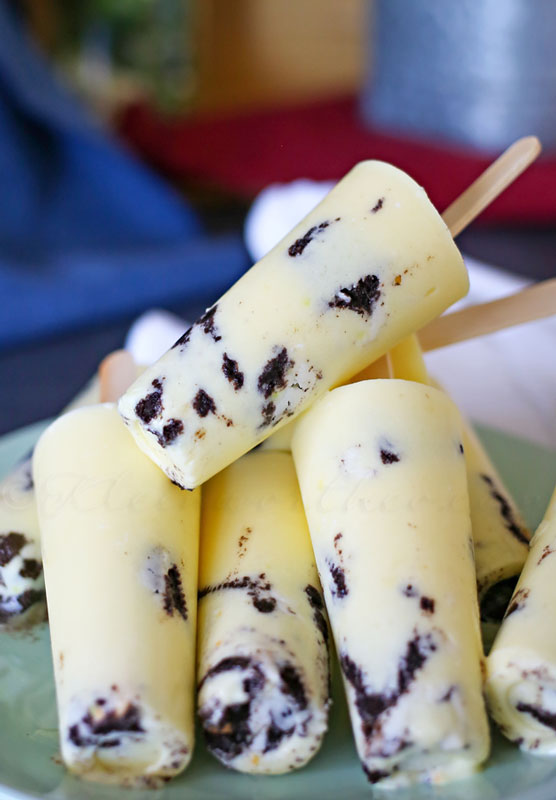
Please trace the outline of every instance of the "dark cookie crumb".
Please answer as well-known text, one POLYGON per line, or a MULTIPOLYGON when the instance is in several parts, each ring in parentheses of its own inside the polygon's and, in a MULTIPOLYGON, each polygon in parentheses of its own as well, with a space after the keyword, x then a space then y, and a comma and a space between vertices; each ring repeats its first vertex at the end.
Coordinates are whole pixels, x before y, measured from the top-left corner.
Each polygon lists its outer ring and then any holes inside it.
MULTIPOLYGON (((317 234, 326 229, 331 223, 330 221, 325 221, 317 225, 312 227, 301 237, 296 240, 288 249, 288 253, 290 257, 295 257, 301 255, 305 249, 315 236, 317 234)), ((339 216, 333 221, 340 221, 339 216)))
POLYGON ((439 702, 441 703, 450 702, 452 697, 457 690, 457 686, 453 685, 448 688, 448 689, 445 693, 445 694, 440 697, 439 702))
POLYGON ((435 610, 435 600, 426 596, 422 596, 420 600, 420 607, 424 612, 429 614, 433 614, 435 610))
POLYGON ((382 209, 384 204, 385 199, 384 197, 380 197, 375 204, 371 209, 371 213, 375 214, 376 213, 382 209))
POLYGON ((328 645, 329 639, 329 631, 327 622, 325 617, 322 611, 318 609, 314 610, 313 618, 316 626, 323 638, 326 645, 328 645))
POLYGON ((317 588, 310 584, 308 584, 304 590, 308 598, 310 604, 312 608, 323 609, 324 603, 320 593, 317 588))
POLYGON ((247 548, 247 544, 250 536, 252 532, 252 527, 245 527, 245 533, 241 535, 238 540, 238 554, 241 559, 244 556, 247 548))
POLYGON ((459 450, 460 454, 464 455, 464 447, 462 443, 460 441, 459 446, 459 450))
POLYGON ((171 348, 182 347, 188 344, 191 338, 194 328, 201 328, 205 334, 211 335, 215 342, 221 341, 222 337, 219 333, 216 327, 214 318, 217 310, 217 303, 206 311, 204 313, 174 344, 171 348))
POLYGON ((407 584, 405 588, 402 591, 403 594, 408 597, 417 597, 420 595, 419 594, 412 584, 407 584))
POLYGON ((385 465, 396 463, 400 461, 400 455, 396 453, 392 450, 384 448, 383 447, 380 451, 381 462, 385 465))
POLYGON ((253 734, 250 728, 249 721, 252 700, 259 693, 265 682, 264 675, 259 665, 252 662, 250 658, 238 656, 226 658, 210 669, 201 681, 199 688, 208 680, 214 676, 223 672, 238 669, 248 672, 243 682, 243 687, 248 697, 247 702, 234 704, 222 708, 217 720, 213 722, 214 712, 219 708, 203 707, 199 708, 199 716, 203 725, 203 732, 207 747, 225 762, 229 762, 249 747, 253 739, 253 734))
POLYGON ((263 753, 266 753, 278 748, 284 738, 288 738, 291 737, 295 730, 295 726, 285 730, 276 725, 277 724, 273 720, 267 729, 266 742, 263 753))
POLYGON ((493 479, 489 475, 483 474, 479 477, 489 486, 491 495, 499 506, 501 515, 504 520, 506 527, 518 541, 528 546, 529 544, 529 538, 526 533, 518 523, 514 516, 514 513, 508 501, 496 486, 493 479))
POLYGON ((193 326, 189 327, 184 333, 174 344, 171 349, 173 349, 177 347, 184 346, 189 343, 193 329, 193 326))
POLYGON ((554 549, 549 546, 551 545, 546 545, 543 549, 540 557, 538 560, 537 565, 538 565, 547 557, 554 552, 554 549))
POLYGON ((405 652, 399 660, 396 689, 381 693, 371 692, 365 684, 363 670, 344 652, 340 654, 340 665, 347 680, 353 687, 355 694, 355 703, 361 719, 362 731, 367 740, 371 740, 376 729, 380 729, 379 716, 397 703, 400 697, 408 691, 411 684, 415 679, 416 673, 422 668, 430 654, 437 649, 431 634, 415 634, 414 638, 409 641, 405 652))
POLYGON ((329 568, 334 585, 332 592, 333 596, 340 598, 344 598, 349 592, 346 582, 344 569, 338 565, 327 559, 327 564, 329 568))
POLYGON ((2 604, 7 601, 14 601, 11 597, 5 598, 0 595, 0 625, 9 622, 13 617, 24 613, 30 608, 36 604, 44 601, 45 597, 45 591, 41 590, 29 589, 21 594, 16 598, 19 606, 17 610, 12 609, 8 610, 2 604))
POLYGON ((261 613, 270 613, 275 610, 276 606, 276 599, 272 597, 268 598, 263 598, 255 597, 253 600, 253 604, 256 609, 261 613))
POLYGON ((213 398, 206 392, 203 389, 199 389, 193 401, 193 408, 200 417, 204 418, 210 413, 216 413, 216 405, 213 398))
POLYGON ((42 572, 43 568, 41 562, 35 559, 24 559, 22 567, 19 572, 19 575, 24 578, 29 578, 35 580, 39 577, 42 572))
POLYGON ((258 378, 258 390, 267 400, 276 390, 285 388, 287 384, 285 376, 286 372, 294 365, 294 361, 289 358, 287 349, 283 346, 276 356, 268 360, 258 378))
POLYGON ((238 362, 227 355, 225 352, 223 356, 222 371, 227 379, 233 386, 236 391, 240 390, 244 384, 244 373, 239 370, 238 362))
POLYGON ((372 314, 375 305, 381 295, 379 278, 375 275, 367 275, 362 278, 355 284, 350 287, 343 287, 337 291, 332 301, 328 303, 329 307, 334 308, 351 310, 364 317, 372 314))
POLYGON ((512 614, 520 610, 525 606, 525 602, 529 595, 529 589, 525 588, 520 588, 515 594, 506 612, 505 617, 506 618, 512 614))
POLYGON ((519 701, 516 706, 517 711, 527 713, 543 725, 556 731, 556 714, 548 711, 537 705, 528 704, 519 701))
POLYGON ((271 401, 264 406, 263 405, 262 412, 263 422, 261 427, 265 427, 272 424, 274 416, 276 409, 275 403, 271 401))
POLYGON ((240 578, 236 578, 214 585, 203 587, 198 594, 199 601, 209 594, 221 591, 230 590, 247 590, 247 595, 251 598, 253 606, 261 613, 270 613, 275 610, 277 603, 276 599, 268 594, 272 588, 271 583, 266 580, 265 573, 261 573, 258 577, 254 578, 247 575, 240 578))
POLYGON ((159 442, 162 447, 166 447, 174 442, 176 438, 182 434, 184 430, 184 426, 182 421, 177 419, 171 418, 163 428, 161 433, 156 434, 159 442))
POLYGON ((392 774, 383 770, 371 770, 363 764, 362 765, 363 770, 368 780, 372 784, 378 783, 382 780, 389 777, 392 774))
POLYGON ((324 603, 320 593, 313 585, 309 584, 304 589, 310 604, 313 609, 313 619, 317 628, 321 634, 326 644, 328 644, 329 638, 329 631, 326 619, 323 613, 324 603))
POLYGON ((218 343, 222 338, 217 331, 214 318, 217 310, 217 303, 215 305, 211 307, 199 318, 195 324, 203 329, 204 333, 211 335, 214 341, 218 343))
POLYGON ((341 541, 343 537, 343 533, 339 532, 334 537, 333 541, 335 550, 340 558, 342 557, 343 551, 340 545, 341 541))
POLYGON ((6 566, 23 548, 28 542, 27 538, 23 534, 16 532, 8 532, 10 533, 0 535, 0 566, 6 566))
POLYGON ((205 682, 205 681, 218 674, 236 669, 243 670, 247 669, 251 662, 250 657, 238 656, 224 658, 213 667, 209 669, 199 684, 198 689, 199 691, 205 682))
POLYGON ((115 733, 145 733, 141 723, 141 715, 138 707, 130 702, 121 714, 113 710, 107 711, 99 718, 95 718, 88 712, 80 722, 69 727, 68 732, 68 738, 77 747, 93 746, 104 747, 110 747, 117 746, 120 742, 116 740, 99 741, 98 737, 115 733), (81 724, 87 732, 82 733, 80 728, 81 724))
POLYGON ((297 669, 293 665, 285 663, 281 666, 279 672, 281 680, 281 689, 282 693, 293 698, 294 702, 300 710, 305 710, 308 704, 305 689, 300 675, 297 669))
POLYGON ((188 617, 187 607, 180 573, 176 564, 173 564, 164 576, 164 585, 165 587, 163 601, 164 609, 169 616, 173 616, 174 611, 177 611, 180 616, 186 621, 188 617))
POLYGON ((151 384, 155 390, 147 395, 136 404, 135 409, 136 415, 146 424, 152 421, 155 417, 159 416, 163 409, 162 398, 162 382, 158 379, 154 379, 151 384))

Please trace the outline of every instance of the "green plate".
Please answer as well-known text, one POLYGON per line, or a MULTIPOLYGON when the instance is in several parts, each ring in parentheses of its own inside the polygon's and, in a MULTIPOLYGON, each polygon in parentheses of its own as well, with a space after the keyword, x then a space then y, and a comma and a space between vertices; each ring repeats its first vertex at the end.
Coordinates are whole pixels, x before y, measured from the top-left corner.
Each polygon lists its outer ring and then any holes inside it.
MULTIPOLYGON (((221 800, 227 798, 266 800, 289 799, 347 800, 370 797, 371 791, 356 757, 337 669, 334 670, 332 711, 329 732, 319 753, 307 767, 287 776, 271 777, 251 777, 230 772, 207 754, 199 735, 195 756, 188 770, 161 790, 149 791, 111 788, 82 782, 68 775, 59 763, 54 688, 47 626, 43 625, 29 632, 0 635, 0 800, 21 800, 31 798, 47 798, 51 800, 148 800, 221 800)), ((493 730, 493 754, 485 770, 473 778, 437 788, 424 786, 408 791, 372 793, 397 800, 497 800, 553 800, 556 796, 556 760, 523 755, 493 730)), ((541 519, 556 480, 556 454, 524 441, 489 430, 479 429, 481 437, 531 526, 535 527, 541 519)), ((29 450, 44 426, 40 423, 0 439, 0 476, 29 450)))

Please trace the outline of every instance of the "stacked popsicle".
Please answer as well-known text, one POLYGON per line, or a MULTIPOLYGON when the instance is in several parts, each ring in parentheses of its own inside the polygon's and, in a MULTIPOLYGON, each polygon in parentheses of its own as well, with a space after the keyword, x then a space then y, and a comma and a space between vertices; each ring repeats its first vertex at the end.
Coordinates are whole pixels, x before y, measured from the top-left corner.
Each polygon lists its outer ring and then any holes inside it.
POLYGON ((516 570, 526 544, 505 573, 485 545, 483 573, 473 559, 478 526, 469 509, 468 474, 482 470, 492 483, 483 482, 498 504, 508 503, 488 466, 465 467, 462 421, 449 398, 409 371, 399 380, 384 379, 382 356, 443 311, 467 291, 467 274, 450 232, 419 186, 401 171, 377 161, 359 164, 301 224, 201 317, 123 396, 118 407, 129 432, 110 403, 74 411, 55 422, 40 439, 33 462, 51 629, 63 760, 69 769, 88 779, 154 786, 183 770, 193 749, 193 694, 196 629, 198 710, 207 746, 225 766, 251 773, 279 773, 302 766, 316 753, 326 729, 329 700, 328 612, 346 688, 358 753, 371 782, 387 787, 459 778, 476 769, 488 756, 489 737, 481 691, 483 662, 476 585, 478 568, 482 589, 516 570), (196 622, 199 489, 203 482, 198 631, 196 622), (353 385, 328 390, 353 378, 353 385), (371 361, 380 364, 358 375, 371 361))

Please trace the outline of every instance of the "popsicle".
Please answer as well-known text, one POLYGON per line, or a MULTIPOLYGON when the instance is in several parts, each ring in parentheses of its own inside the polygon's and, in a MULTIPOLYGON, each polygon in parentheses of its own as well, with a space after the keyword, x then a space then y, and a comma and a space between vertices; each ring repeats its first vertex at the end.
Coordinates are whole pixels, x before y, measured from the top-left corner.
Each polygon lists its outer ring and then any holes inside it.
POLYGON ((201 532, 198 655, 199 714, 209 750, 228 767, 253 774, 282 773, 303 766, 318 750, 327 725, 329 694, 328 624, 291 454, 283 452, 257 452, 248 454, 210 480, 203 488, 203 504, 201 532))
MULTIPOLYGON (((475 556, 475 565, 482 620, 498 624, 501 620, 518 576, 527 557, 530 534, 513 499, 469 423, 464 418, 462 440, 465 455, 475 556)), ((432 385, 437 385, 428 375, 417 337, 412 335, 396 345, 388 355, 392 376, 432 385)))
POLYGON ((529 555, 487 661, 486 697, 491 713, 504 735, 519 745, 521 749, 537 755, 556 756, 556 632, 554 626, 554 611, 556 605, 556 495, 555 489, 545 515, 532 540, 529 555))
POLYGON ((456 408, 443 392, 413 382, 377 379, 337 388, 321 400, 297 423, 291 445, 328 612, 343 675, 358 754, 370 781, 388 789, 424 781, 438 783, 470 775, 488 757, 489 733, 482 695, 482 654, 464 459, 461 446, 461 421, 456 408))
POLYGON ((176 342, 175 346, 138 379, 119 402, 120 411, 140 447, 178 484, 188 489, 197 486, 269 436, 308 407, 330 387, 348 379, 390 349, 397 341, 426 324, 467 291, 468 280, 464 264, 447 228, 420 186, 400 170, 381 162, 371 161, 359 163, 289 235, 260 260, 176 342))
MULTIPOLYGON (((20 461, 0 483, 0 627, 16 628, 43 620, 45 616, 44 589, 39 531, 32 471, 32 454, 20 461)), ((74 399, 66 410, 98 402, 99 384, 95 377, 74 399)))
POLYGON ((157 786, 185 768, 193 750, 194 682, 198 545, 200 494, 182 492, 138 450, 112 403, 71 411, 53 423, 39 439, 33 461, 41 535, 55 677, 62 758, 68 769, 85 779, 135 786, 157 786))

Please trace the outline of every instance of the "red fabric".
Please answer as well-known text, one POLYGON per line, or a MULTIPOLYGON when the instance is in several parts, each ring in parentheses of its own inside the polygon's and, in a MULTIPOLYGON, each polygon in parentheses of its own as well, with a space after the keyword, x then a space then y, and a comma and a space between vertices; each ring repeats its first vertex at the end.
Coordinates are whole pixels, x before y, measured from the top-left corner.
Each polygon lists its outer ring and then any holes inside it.
MULTIPOLYGON (((125 140, 149 162, 172 176, 200 180, 241 196, 250 197, 272 182, 286 182, 301 177, 319 180, 340 178, 358 161, 369 158, 382 159, 402 168, 424 186, 434 204, 442 210, 470 184, 493 158, 455 147, 391 136, 365 128, 358 116, 356 98, 350 97, 291 108, 214 117, 204 116, 170 120, 158 116, 146 106, 129 107, 122 116, 120 131, 125 140)), ((556 221, 556 158, 541 158, 488 208, 481 219, 499 222, 546 223, 556 221)))

